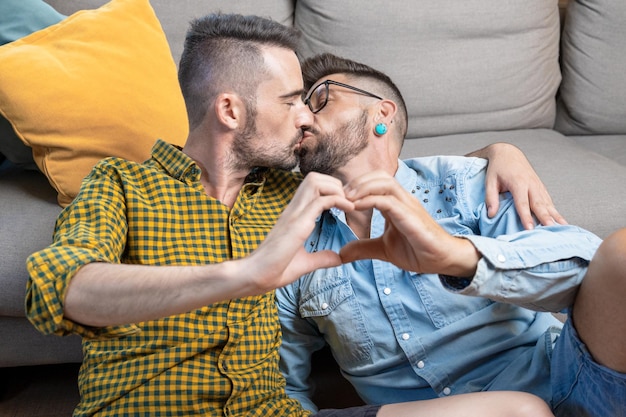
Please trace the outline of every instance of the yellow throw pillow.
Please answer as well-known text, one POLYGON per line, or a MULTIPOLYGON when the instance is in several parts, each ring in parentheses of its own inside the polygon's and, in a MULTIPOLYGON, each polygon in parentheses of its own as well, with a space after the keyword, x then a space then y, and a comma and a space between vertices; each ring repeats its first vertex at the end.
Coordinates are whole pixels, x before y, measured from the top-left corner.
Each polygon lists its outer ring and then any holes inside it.
POLYGON ((149 158, 151 148, 157 138, 182 146, 188 134, 187 114, 177 78, 176 68, 163 30, 148 0, 114 0, 98 9, 80 11, 60 22, 0 48, 0 113, 11 122, 19 138, 32 148, 35 161, 57 191, 59 203, 64 207, 76 196, 82 180, 99 160, 108 156, 117 156, 140 162, 149 158))

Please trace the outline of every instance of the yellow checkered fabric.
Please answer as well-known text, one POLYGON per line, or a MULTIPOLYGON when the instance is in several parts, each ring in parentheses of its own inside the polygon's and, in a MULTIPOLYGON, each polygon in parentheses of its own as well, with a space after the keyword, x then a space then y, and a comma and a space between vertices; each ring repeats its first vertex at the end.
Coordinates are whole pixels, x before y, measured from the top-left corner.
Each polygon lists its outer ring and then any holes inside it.
POLYGON ((262 241, 301 181, 300 175, 276 170, 263 170, 250 174, 232 209, 207 196, 200 182, 200 170, 194 162, 174 146, 158 140, 153 149, 151 159, 142 165, 111 157, 98 164, 84 182, 80 193, 73 204, 63 211, 57 222, 53 245, 29 257, 28 267, 31 278, 28 285, 26 302, 28 318, 41 332, 63 335, 75 332, 83 336, 84 363, 79 376, 81 401, 75 411, 75 416, 303 416, 309 414, 284 394, 284 380, 278 368, 278 350, 281 339, 273 293, 218 303, 183 314, 131 325, 107 328, 88 328, 63 317, 63 300, 70 278, 80 266, 93 261, 157 265, 195 265, 220 262, 246 255, 262 241))

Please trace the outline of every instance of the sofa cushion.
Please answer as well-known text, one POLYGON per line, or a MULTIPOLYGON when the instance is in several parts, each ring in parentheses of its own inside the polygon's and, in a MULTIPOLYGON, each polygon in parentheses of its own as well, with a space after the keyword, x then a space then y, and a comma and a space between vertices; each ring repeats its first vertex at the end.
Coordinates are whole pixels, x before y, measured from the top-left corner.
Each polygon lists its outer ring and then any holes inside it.
POLYGON ((363 2, 358 0, 336 1, 299 0, 296 5, 295 25, 303 31, 305 40, 303 55, 308 56, 322 52, 330 52, 366 63, 390 75, 405 96, 409 112, 409 138, 479 131, 553 126, 555 113, 555 97, 560 78, 558 55, 560 22, 557 2, 553 0, 486 0, 476 1, 456 0, 447 1, 417 0, 410 2, 392 2, 377 0, 363 2))
POLYGON ((603 238, 620 227, 626 227, 626 200, 621 196, 626 195, 626 166, 581 146, 574 140, 552 130, 544 129, 529 129, 500 132, 484 132, 472 134, 463 134, 406 141, 402 153, 402 158, 443 154, 464 154, 495 142, 507 142, 518 146, 526 155, 548 189, 558 210, 570 224, 575 224, 593 232, 603 238))
MULTIPOLYGON (((625 166, 626 166, 626 134, 624 135, 605 135, 593 136, 589 135, 579 136, 567 136, 579 145, 591 151, 604 156, 625 166)), ((624 222, 626 227, 626 213, 624 213, 624 222)))
MULTIPOLYGON (((6 317, 0 317, 0 340, 5 343, 0 343, 0 367, 10 367, 48 364, 82 362, 81 338, 75 335, 64 338, 41 334, 26 318, 6 317)), ((0 404, 0 409, 7 410, 0 404)))
MULTIPOLYGON (((41 0, 2 0, 0 4, 0 46, 14 41, 60 21, 65 17, 41 0)), ((25 145, 17 136, 12 126, 4 117, 0 116, 0 153, 14 163, 29 169, 37 169, 32 154, 31 148, 25 145)))
POLYGON ((568 135, 603 134, 626 134, 626 2, 617 0, 571 0, 567 8, 562 37, 562 66, 563 80, 560 90, 558 113, 555 128, 568 135))
MULTIPOLYGON (((177 63, 182 53, 185 36, 191 20, 214 12, 252 14, 271 18, 276 21, 289 26, 293 25, 294 6, 295 2, 291 0, 240 0, 234 1, 210 0, 177 1, 167 0, 152 0, 151 3, 161 23, 169 41, 174 59, 177 63)), ((69 2, 65 0, 45 0, 62 13, 71 14, 79 9, 100 7, 107 0, 83 0, 79 2, 69 2)))
POLYGON ((26 283, 28 276, 26 265, 26 258, 31 254, 46 247, 52 243, 52 239, 55 220, 61 210, 56 201, 56 193, 52 188, 43 174, 37 171, 24 171, 5 161, 0 167, 0 243, 0 316, 24 317, 25 313, 24 307, 26 283))
POLYGON ((17 136, 10 122, 0 115, 0 156, 4 157, 0 158, 0 162, 5 157, 14 163, 27 169, 34 170, 39 170, 33 158, 32 149, 24 144, 17 136))
POLYGON ((98 160, 108 156, 119 156, 141 162, 149 157, 151 148, 158 137, 178 145, 184 145, 188 129, 184 102, 179 88, 175 66, 165 36, 148 0, 114 0, 98 9, 79 12, 52 26, 0 47, 0 111, 13 125, 20 138, 32 148, 35 161, 58 192, 59 202, 64 205, 70 202, 76 194, 84 177, 98 160))

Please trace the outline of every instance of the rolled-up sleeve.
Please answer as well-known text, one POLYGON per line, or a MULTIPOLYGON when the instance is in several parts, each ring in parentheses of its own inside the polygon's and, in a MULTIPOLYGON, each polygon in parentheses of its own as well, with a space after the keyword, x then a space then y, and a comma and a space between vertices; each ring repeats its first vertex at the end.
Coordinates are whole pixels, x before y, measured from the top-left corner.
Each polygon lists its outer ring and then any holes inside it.
POLYGON ((109 173, 99 171, 97 167, 86 180, 83 189, 75 201, 62 212, 57 220, 53 242, 50 246, 31 255, 27 260, 27 268, 30 276, 27 285, 25 305, 27 317, 38 330, 45 334, 67 335, 74 333, 88 338, 113 337, 131 333, 137 330, 133 325, 110 328, 91 328, 72 321, 65 317, 63 308, 66 291, 73 276, 82 266, 92 262, 106 262, 119 263, 125 246, 127 229, 124 205, 120 187, 109 173))
POLYGON ((588 265, 601 242, 600 238, 589 232, 574 226, 565 225, 540 226, 532 230, 498 236, 494 238, 483 236, 462 236, 472 242, 483 258, 478 263, 477 271, 468 286, 458 291, 462 294, 489 298, 496 301, 510 303, 534 310, 557 312, 564 310, 572 305, 581 282, 587 270, 588 265))

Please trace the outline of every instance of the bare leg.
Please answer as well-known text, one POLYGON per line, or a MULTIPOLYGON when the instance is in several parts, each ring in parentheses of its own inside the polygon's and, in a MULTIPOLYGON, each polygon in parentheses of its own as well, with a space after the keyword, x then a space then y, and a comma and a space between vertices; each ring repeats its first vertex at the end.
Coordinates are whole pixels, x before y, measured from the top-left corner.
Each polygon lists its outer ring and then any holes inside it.
POLYGON ((584 342, 595 361, 616 371, 626 374, 626 332, 624 332, 624 319, 626 319, 626 228, 619 230, 611 235, 602 243, 589 266, 587 274, 583 280, 572 311, 572 320, 580 338, 584 342))
POLYGON ((386 405, 379 410, 377 417, 475 417, 550 417, 554 416, 545 402, 538 397, 527 393, 502 391, 465 394, 431 400, 427 400, 386 405))

